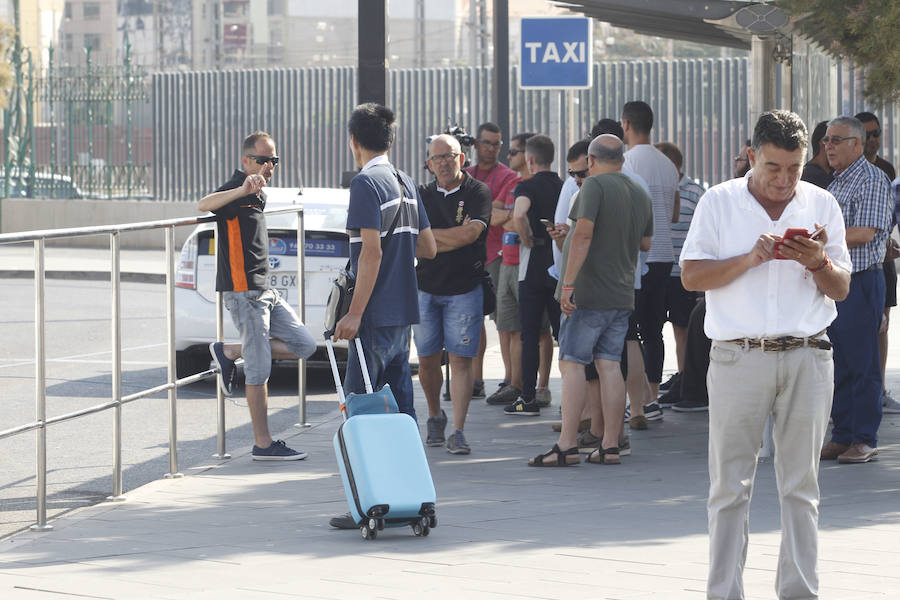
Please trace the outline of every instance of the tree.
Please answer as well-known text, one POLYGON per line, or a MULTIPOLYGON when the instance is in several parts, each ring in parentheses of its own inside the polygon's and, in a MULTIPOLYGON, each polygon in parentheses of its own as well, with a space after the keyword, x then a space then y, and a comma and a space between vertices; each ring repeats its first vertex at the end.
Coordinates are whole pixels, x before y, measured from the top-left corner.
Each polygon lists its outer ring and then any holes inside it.
POLYGON ((865 96, 872 102, 887 103, 900 100, 900 46, 897 42, 897 33, 900 29, 900 3, 896 0, 779 0, 777 5, 797 20, 796 24, 804 34, 821 44, 827 52, 850 59, 866 72, 865 96))

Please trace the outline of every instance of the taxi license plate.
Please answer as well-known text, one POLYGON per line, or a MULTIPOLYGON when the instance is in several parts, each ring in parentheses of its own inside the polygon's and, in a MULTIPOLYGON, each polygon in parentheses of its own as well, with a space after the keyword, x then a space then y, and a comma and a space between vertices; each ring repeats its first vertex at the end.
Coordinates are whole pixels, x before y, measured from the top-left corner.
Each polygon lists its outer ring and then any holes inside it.
POLYGON ((297 273, 288 273, 270 272, 269 277, 269 287, 277 290, 280 295, 287 300, 288 297, 288 293, 297 290, 297 273))

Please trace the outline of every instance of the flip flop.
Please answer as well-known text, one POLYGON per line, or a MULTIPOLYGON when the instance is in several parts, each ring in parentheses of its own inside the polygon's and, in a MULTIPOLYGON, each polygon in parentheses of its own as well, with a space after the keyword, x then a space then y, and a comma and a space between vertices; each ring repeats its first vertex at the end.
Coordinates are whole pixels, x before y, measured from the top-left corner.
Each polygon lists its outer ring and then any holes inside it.
POLYGON ((578 447, 574 446, 566 451, 562 451, 556 443, 551 450, 535 457, 528 462, 529 466, 542 467, 563 467, 575 465, 580 463, 580 458, 578 452, 578 447), (558 457, 554 461, 543 462, 554 454, 558 457))

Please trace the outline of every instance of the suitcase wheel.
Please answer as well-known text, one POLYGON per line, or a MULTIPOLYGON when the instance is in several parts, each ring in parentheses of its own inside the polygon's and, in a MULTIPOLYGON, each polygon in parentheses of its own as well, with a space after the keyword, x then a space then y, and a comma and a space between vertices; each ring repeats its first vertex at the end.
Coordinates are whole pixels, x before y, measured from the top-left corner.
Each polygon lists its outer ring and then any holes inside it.
POLYGON ((429 523, 431 519, 424 517, 417 521, 412 523, 411 526, 415 535, 424 537, 429 535, 430 531, 429 523))
POLYGON ((372 540, 376 539, 377 535, 377 529, 369 527, 368 523, 360 527, 361 533, 364 539, 368 540, 372 540))

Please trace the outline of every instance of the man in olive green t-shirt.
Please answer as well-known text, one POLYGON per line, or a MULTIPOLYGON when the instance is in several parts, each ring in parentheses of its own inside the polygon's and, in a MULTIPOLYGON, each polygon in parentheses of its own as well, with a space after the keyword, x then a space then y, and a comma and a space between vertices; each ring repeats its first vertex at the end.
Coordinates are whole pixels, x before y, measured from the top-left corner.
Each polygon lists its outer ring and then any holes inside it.
POLYGON ((561 274, 556 294, 564 314, 559 337, 560 370, 562 375, 562 430, 557 444, 549 451, 532 459, 529 464, 533 466, 563 466, 579 463, 576 432, 588 393, 583 366, 593 362, 599 374, 604 432, 601 448, 589 455, 587 461, 608 464, 619 464, 618 439, 625 408, 625 385, 619 365, 630 314, 634 307, 633 286, 638 250, 649 250, 653 228, 652 201, 643 189, 622 173, 624 146, 616 136, 600 135, 591 142, 588 158, 589 174, 573 202, 568 219, 575 222, 564 243, 561 274))

